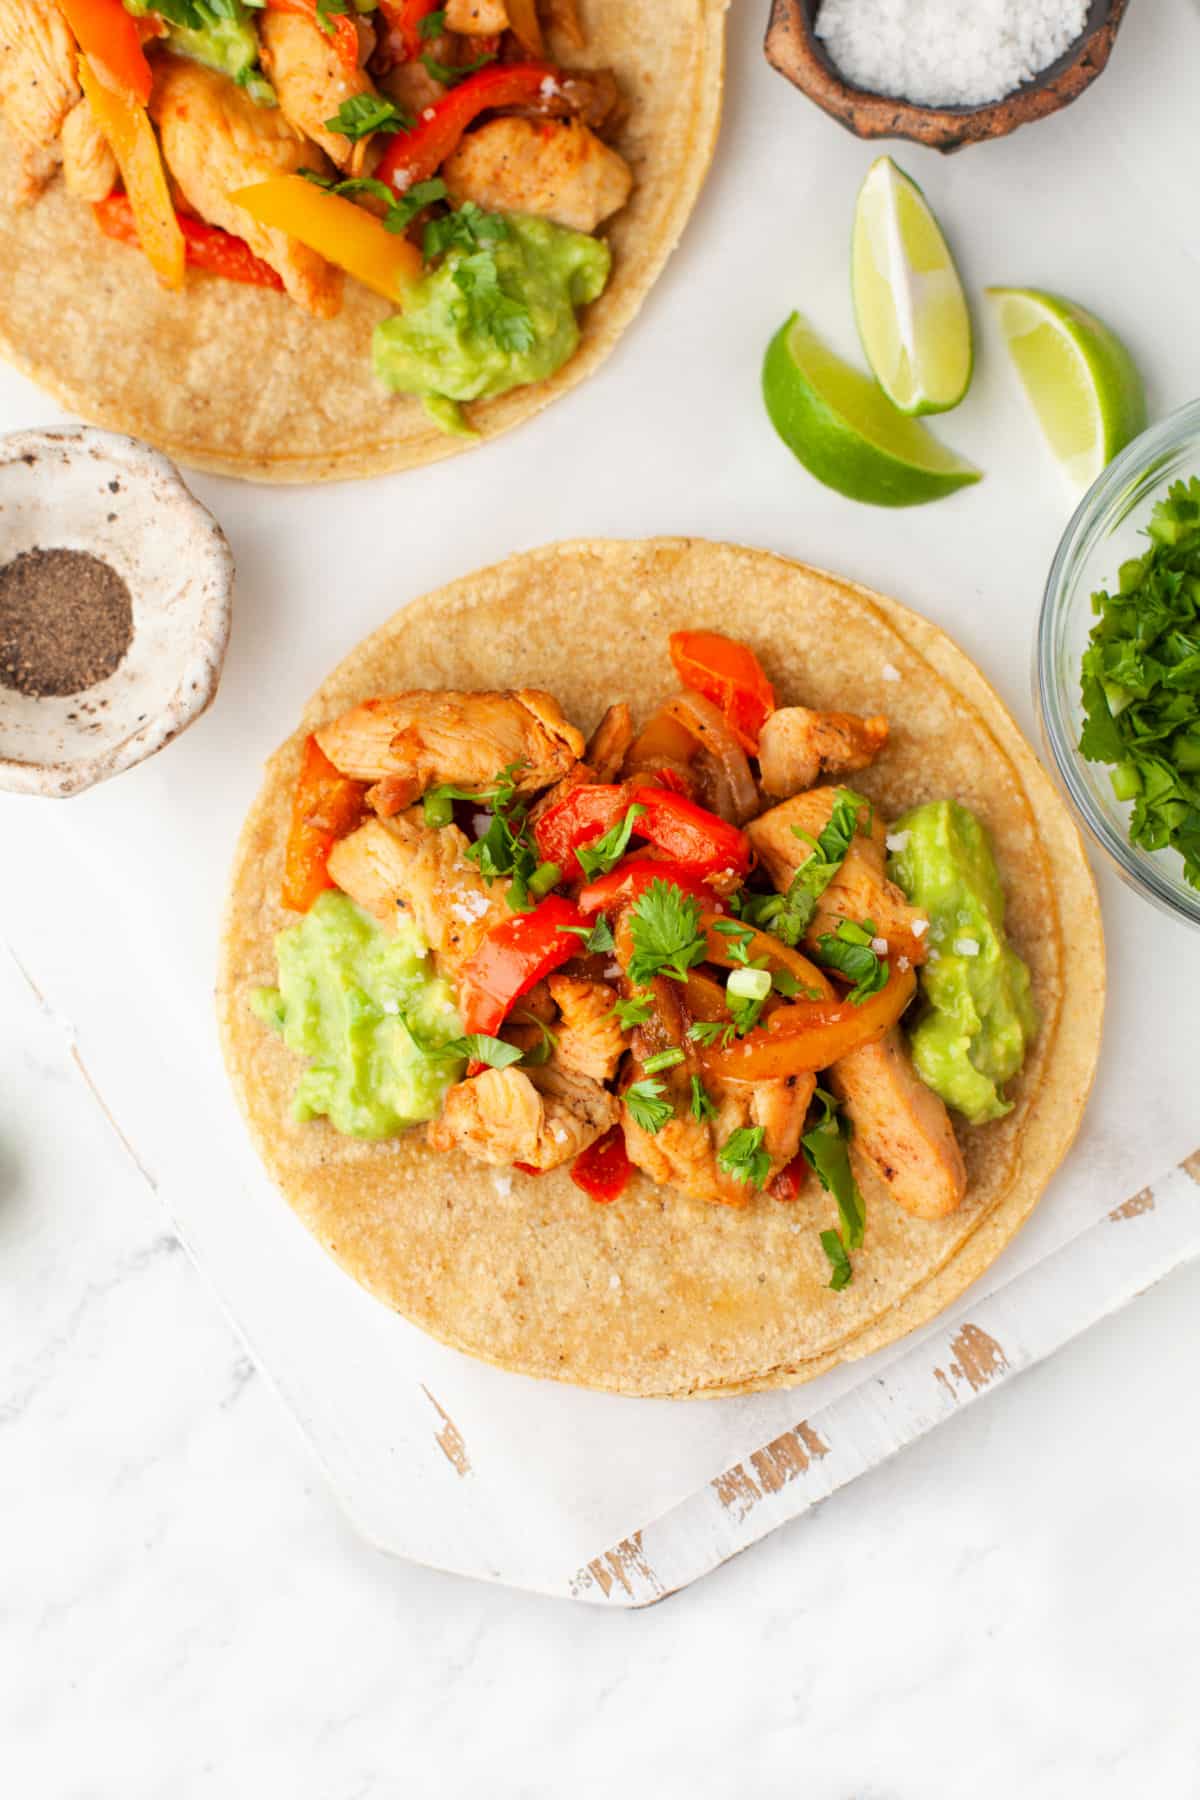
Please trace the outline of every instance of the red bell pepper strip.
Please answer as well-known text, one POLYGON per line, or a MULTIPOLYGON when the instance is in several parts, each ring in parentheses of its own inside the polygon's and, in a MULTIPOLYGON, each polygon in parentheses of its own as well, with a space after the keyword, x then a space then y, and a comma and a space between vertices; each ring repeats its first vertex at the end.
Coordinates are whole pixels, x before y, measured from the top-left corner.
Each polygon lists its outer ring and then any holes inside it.
POLYGON ((458 980, 460 1009, 466 1034, 495 1035, 514 1003, 542 978, 582 951, 581 939, 570 928, 588 924, 580 911, 568 899, 551 894, 530 913, 519 913, 491 928, 463 969, 458 980))
POLYGON ((137 22, 118 0, 61 0, 61 9, 80 48, 105 84, 144 106, 149 102, 154 76, 142 48, 137 22))
MULTIPOLYGON (((283 283, 277 272, 254 254, 243 240, 177 209, 176 218, 184 239, 186 261, 190 265, 241 283, 282 291, 283 283)), ((140 249, 140 242, 130 202, 126 194, 118 192, 93 205, 93 211, 100 229, 111 239, 140 249)))
POLYGON ((670 657, 683 685, 703 695, 719 707, 733 733, 747 753, 756 754, 761 728, 776 706, 774 690, 750 647, 717 633, 682 631, 671 634, 669 642, 670 657))
POLYGON ((580 880, 583 872, 576 857, 576 850, 601 836, 623 818, 629 802, 623 785, 587 783, 575 787, 539 817, 534 827, 534 835, 541 860, 558 865, 562 881, 580 880))
POLYGON ((583 888, 576 899, 581 914, 593 915, 601 911, 607 912, 631 903, 654 881, 664 881, 701 900, 707 910, 719 910, 721 900, 694 868, 663 858, 648 856, 628 858, 614 869, 583 888))
POLYGON ((314 736, 308 736, 293 799, 292 817, 285 853, 285 868, 281 896, 284 907, 306 913, 319 895, 334 885, 327 872, 327 859, 335 843, 358 825, 364 808, 365 783, 342 776, 321 750, 314 736))
POLYGON ((317 0, 264 0, 269 9, 305 17, 311 20, 332 43, 340 61, 347 70, 354 71, 359 67, 360 46, 359 37, 353 16, 349 13, 318 12, 317 0))
POLYGON ((627 1154, 623 1130, 620 1125, 615 1125, 579 1154, 570 1171, 571 1179, 596 1202, 607 1203, 614 1201, 624 1192, 634 1172, 627 1154))
POLYGON ((750 842, 745 833, 684 796, 658 786, 635 788, 629 800, 645 808, 645 814, 636 823, 636 833, 651 842, 666 856, 700 873, 708 874, 727 870, 744 875, 751 866, 752 855, 750 842))
POLYGON ((789 1202, 795 1200, 803 1190, 808 1180, 808 1166, 803 1154, 799 1154, 771 1180, 768 1186, 768 1192, 776 1199, 789 1202))
POLYGON ((413 61, 420 55, 423 42, 421 28, 423 21, 442 4, 442 0, 379 0, 379 11, 387 28, 388 49, 397 61, 413 61))
POLYGON ((411 131, 395 133, 376 171, 376 177, 403 193, 417 183, 432 177, 456 148, 466 130, 483 110, 531 104, 538 96, 546 82, 557 83, 560 73, 550 64, 539 62, 494 64, 466 78, 421 113, 411 131))

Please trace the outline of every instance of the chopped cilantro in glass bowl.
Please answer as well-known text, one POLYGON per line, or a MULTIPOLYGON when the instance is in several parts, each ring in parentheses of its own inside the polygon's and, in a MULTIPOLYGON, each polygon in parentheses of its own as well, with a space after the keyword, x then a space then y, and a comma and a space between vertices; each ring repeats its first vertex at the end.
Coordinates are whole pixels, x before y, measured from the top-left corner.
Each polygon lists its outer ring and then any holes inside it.
POLYGON ((1200 661, 1195 676, 1188 662, 1192 637, 1200 660, 1200 485, 1189 494, 1188 484, 1200 475, 1200 402, 1196 400, 1144 432, 1114 459, 1085 495, 1062 538, 1049 573, 1035 649, 1035 691, 1045 743, 1056 771, 1083 823, 1129 885, 1177 917, 1200 926, 1200 661), (1092 596, 1111 596, 1097 612, 1092 596))

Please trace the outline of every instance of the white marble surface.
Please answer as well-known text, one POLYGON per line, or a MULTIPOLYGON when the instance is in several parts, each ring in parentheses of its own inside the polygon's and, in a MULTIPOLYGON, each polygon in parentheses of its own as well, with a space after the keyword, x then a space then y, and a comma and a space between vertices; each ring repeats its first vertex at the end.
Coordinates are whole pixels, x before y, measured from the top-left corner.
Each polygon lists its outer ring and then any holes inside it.
MULTIPOLYGON (((0 961, 0 1784, 34 1800, 150 1800, 288 1794, 300 1800, 611 1791, 714 1797, 738 1784, 812 1800, 928 1800, 935 1796, 1189 1796, 1200 1790, 1195 1529, 1200 1485, 1194 1398, 1200 1270, 1186 1270, 1074 1346, 705 1582, 646 1614, 609 1616, 436 1575, 374 1554, 350 1535, 305 1450, 83 1087, 60 1024, 39 1011, 19 973, 0 961)), ((222 756, 221 706, 259 705, 265 751, 333 658, 405 595, 552 534, 690 529, 776 546, 891 589, 951 626, 1027 720, 1028 645, 1038 587, 1064 512, 987 337, 973 394, 944 435, 988 467, 988 482, 959 500, 907 516, 869 513, 815 489, 769 439, 752 394, 762 341, 792 303, 851 346, 843 251, 853 194, 871 155, 790 94, 760 63, 758 0, 739 0, 724 151, 694 227, 639 327, 601 377, 522 435, 452 466, 317 497, 195 483, 229 528, 240 570, 238 624, 222 697, 211 716, 143 778, 201 766, 248 795, 255 773, 222 756), (285 678, 261 679, 288 624, 303 618, 285 678)), ((1112 71, 1067 115, 949 162, 906 150, 901 159, 934 196, 971 282, 1040 280, 1092 301, 1130 338, 1159 412, 1200 390, 1196 263, 1171 186, 1196 134, 1183 30, 1200 31, 1184 0, 1136 0, 1112 71)), ((52 419, 55 409, 14 377, 0 373, 0 427, 52 419)), ((1131 1009, 1116 1016, 1115 1056, 1163 1056, 1159 1026, 1131 1009)), ((1195 969, 1195 940, 1138 912, 1172 966, 1195 969)), ((1162 1130, 1180 1134, 1179 1054, 1163 1072, 1162 1130)), ((1114 1147, 1132 1131, 1110 1074, 1114 1147)))

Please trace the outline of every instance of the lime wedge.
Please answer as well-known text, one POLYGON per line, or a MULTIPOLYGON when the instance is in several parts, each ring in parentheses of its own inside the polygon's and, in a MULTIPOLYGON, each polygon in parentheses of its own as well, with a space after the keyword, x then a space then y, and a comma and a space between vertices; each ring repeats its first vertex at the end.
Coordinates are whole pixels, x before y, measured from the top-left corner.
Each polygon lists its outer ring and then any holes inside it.
POLYGON ((961 402, 969 384, 973 365, 971 323, 962 286, 946 241, 919 187, 885 155, 872 163, 858 195, 852 238, 852 290, 859 332, 867 359, 881 387, 895 406, 909 415, 945 411, 961 402))
POLYGON ((922 424, 895 409, 874 381, 836 356, 795 312, 773 337, 765 355, 762 382, 766 409, 779 435, 802 464, 822 482, 853 499, 877 505, 908 506, 935 500, 981 478, 977 470, 940 444, 922 424))
POLYGON ((1125 346, 1107 326, 1083 308, 1062 297, 1034 289, 989 288, 988 293, 1013 362, 1051 450, 1067 477, 1081 488, 1090 484, 1119 450, 1145 427, 1146 403, 1141 378, 1125 346))

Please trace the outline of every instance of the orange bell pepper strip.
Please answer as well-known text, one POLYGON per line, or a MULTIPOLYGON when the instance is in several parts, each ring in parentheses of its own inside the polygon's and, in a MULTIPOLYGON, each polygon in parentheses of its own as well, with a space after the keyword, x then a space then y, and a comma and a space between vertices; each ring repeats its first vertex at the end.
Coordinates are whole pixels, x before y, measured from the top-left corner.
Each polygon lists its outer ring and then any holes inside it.
POLYGON ((317 25, 324 35, 329 38, 342 65, 350 72, 359 67, 360 43, 354 18, 350 13, 320 12, 315 0, 264 0, 269 9, 306 17, 317 25))
POLYGON ((159 280, 168 288, 179 289, 183 286, 186 254, 184 240, 171 198, 157 139, 144 105, 112 90, 98 77, 86 56, 79 56, 78 77, 99 128, 109 144, 119 168, 141 245, 159 280))
POLYGON ((483 110, 534 103, 546 82, 557 83, 560 72, 546 62, 495 64, 467 77, 422 112, 411 130, 394 134, 375 174, 402 194, 417 183, 432 177, 456 148, 465 132, 483 110))
POLYGON ((334 885, 327 871, 328 857, 336 842, 359 824, 364 809, 366 784, 341 775, 320 749, 315 736, 308 736, 293 798, 292 816, 285 852, 285 867, 280 899, 286 908, 306 913, 320 894, 334 885))
MULTIPOLYGON (((184 239, 187 264, 241 283, 283 291, 283 282, 277 272, 255 255, 244 241, 189 215, 176 211, 176 218, 184 239)), ((93 213, 101 230, 110 238, 137 248, 141 247, 132 207, 127 194, 116 192, 93 205, 93 213)))
POLYGON ((700 1051, 706 1071, 715 1077, 743 1081, 771 1080, 826 1069, 853 1050, 878 1040, 899 1019, 915 993, 916 977, 912 970, 893 965, 885 987, 857 1006, 847 998, 798 1001, 779 1007, 758 1027, 724 1048, 713 1046, 700 1051))
POLYGON ((228 197, 262 225, 275 228, 298 240, 385 298, 398 303, 405 288, 419 278, 424 268, 420 250, 402 235, 389 233, 377 218, 352 201, 323 190, 299 175, 283 175, 233 191, 228 197))
POLYGON ((774 691, 751 648, 716 632, 681 631, 670 634, 669 645, 671 660, 684 686, 705 696, 720 708, 733 733, 748 754, 756 754, 761 728, 776 706, 774 691))
POLYGON ((793 976, 801 988, 824 1001, 832 1000, 837 992, 823 971, 801 954, 770 934, 758 930, 740 919, 705 914, 701 922, 706 934, 706 961, 718 966, 733 969, 751 962, 765 961, 771 972, 782 970, 793 976))
POLYGON ((118 0, 61 0, 61 9, 73 35, 91 67, 106 87, 145 106, 149 102, 153 81, 152 71, 143 50, 137 22, 118 0))

